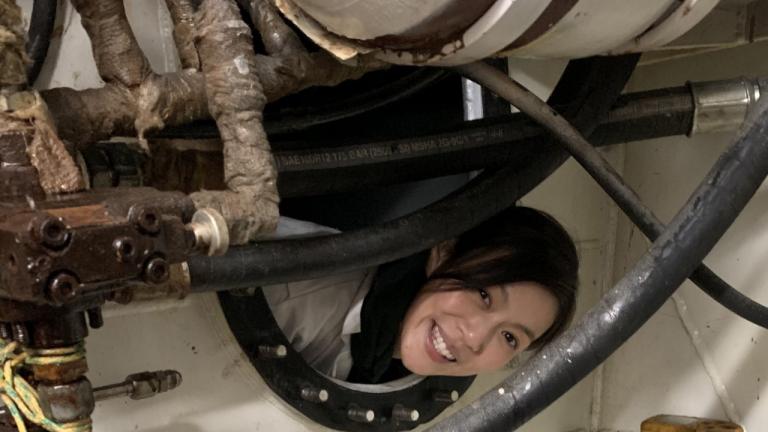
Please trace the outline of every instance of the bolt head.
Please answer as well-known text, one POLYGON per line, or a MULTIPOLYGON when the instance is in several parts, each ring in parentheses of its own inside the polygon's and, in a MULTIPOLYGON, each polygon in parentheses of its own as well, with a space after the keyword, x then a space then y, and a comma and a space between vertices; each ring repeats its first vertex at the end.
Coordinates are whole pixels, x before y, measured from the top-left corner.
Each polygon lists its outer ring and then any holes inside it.
POLYGON ((145 281, 151 284, 160 284, 168 281, 170 274, 170 267, 167 261, 160 257, 156 257, 149 260, 145 266, 144 275, 145 281))
POLYGON ((48 291, 49 298, 56 303, 63 303, 72 300, 79 294, 80 282, 72 275, 66 273, 62 273, 54 277, 49 284, 48 291))
POLYGON ((64 219, 47 216, 38 222, 33 224, 32 229, 33 237, 44 246, 50 249, 57 250, 62 250, 70 243, 70 235, 69 230, 63 220, 64 219))
POLYGON ((130 218, 136 225, 141 232, 151 235, 155 235, 159 233, 161 229, 161 218, 159 213, 152 209, 140 207, 133 207, 130 212, 130 218))

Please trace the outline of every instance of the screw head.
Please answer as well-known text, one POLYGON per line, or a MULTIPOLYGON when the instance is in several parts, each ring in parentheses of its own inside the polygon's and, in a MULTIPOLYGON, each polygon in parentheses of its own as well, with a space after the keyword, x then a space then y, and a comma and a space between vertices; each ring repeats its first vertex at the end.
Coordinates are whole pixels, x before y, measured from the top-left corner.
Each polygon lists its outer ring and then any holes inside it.
POLYGON ((56 303, 63 303, 77 297, 80 285, 79 281, 72 275, 66 273, 62 273, 54 277, 49 284, 48 291, 49 298, 56 303))
POLYGON ((170 276, 170 267, 167 261, 160 257, 155 257, 148 261, 145 267, 144 275, 145 281, 151 284, 160 284, 166 282, 170 276))

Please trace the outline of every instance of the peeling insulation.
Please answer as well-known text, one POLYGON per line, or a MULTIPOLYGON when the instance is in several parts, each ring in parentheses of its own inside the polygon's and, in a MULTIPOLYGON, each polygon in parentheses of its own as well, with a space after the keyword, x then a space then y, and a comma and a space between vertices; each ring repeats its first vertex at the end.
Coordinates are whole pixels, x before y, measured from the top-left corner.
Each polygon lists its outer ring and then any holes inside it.
POLYGON ((91 39, 94 57, 100 74, 103 80, 108 83, 117 82, 129 87, 138 86, 151 72, 150 66, 138 44, 128 22, 122 0, 71 0, 73 5, 80 15, 83 26, 91 39))
POLYGON ((278 217, 277 173, 262 123, 263 111, 267 101, 256 66, 257 60, 252 49, 252 40, 249 28, 240 18, 237 6, 231 1, 205 0, 200 7, 198 18, 199 38, 197 45, 205 78, 209 110, 216 122, 222 139, 224 155, 224 177, 229 191, 207 191, 191 194, 198 208, 210 207, 219 211, 230 224, 230 236, 233 243, 242 244, 253 238, 258 232, 270 232, 275 229, 278 217))
POLYGON ((22 25, 21 10, 12 0, 0 0, 0 89, 7 86, 19 86, 26 85, 26 64, 28 61, 24 48, 24 38, 25 32, 22 25))
POLYGON ((194 44, 195 28, 195 9, 190 0, 166 0, 166 4, 172 18, 174 25, 174 29, 173 34, 181 64, 183 69, 199 69, 200 65, 199 57, 194 44))
POLYGON ((44 102, 37 93, 29 93, 33 99, 27 109, 14 111, 13 116, 30 122, 33 128, 32 140, 27 145, 27 151, 31 164, 37 169, 40 185, 47 194, 65 193, 81 191, 86 187, 80 170, 73 158, 57 135, 44 102))

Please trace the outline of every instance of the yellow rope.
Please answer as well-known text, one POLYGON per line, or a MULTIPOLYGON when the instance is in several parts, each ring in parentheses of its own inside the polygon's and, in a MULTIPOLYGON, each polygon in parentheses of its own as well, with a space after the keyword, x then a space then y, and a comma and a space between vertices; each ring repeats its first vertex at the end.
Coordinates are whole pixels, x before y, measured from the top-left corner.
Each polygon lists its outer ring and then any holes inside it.
POLYGON ((70 348, 47 350, 33 350, 25 351, 15 342, 8 343, 0 339, 0 364, 2 364, 2 379, 0 379, 0 398, 7 408, 20 432, 27 432, 25 420, 40 426, 50 432, 90 432, 92 428, 90 419, 64 424, 57 423, 46 417, 40 405, 38 392, 24 378, 16 374, 16 370, 23 364, 45 365, 50 364, 61 364, 82 359, 86 355, 82 344, 70 348))
POLYGON ((28 349, 25 351, 29 354, 29 358, 27 358, 26 363, 32 365, 53 365, 70 363, 84 359, 86 354, 83 343, 71 347, 48 349, 28 349))

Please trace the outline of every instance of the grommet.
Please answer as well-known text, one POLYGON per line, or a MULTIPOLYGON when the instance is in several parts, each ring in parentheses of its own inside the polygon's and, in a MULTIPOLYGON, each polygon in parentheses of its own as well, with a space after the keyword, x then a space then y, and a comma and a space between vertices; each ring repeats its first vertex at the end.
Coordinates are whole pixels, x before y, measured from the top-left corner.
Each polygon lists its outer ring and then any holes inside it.
POLYGON ((327 390, 323 389, 318 389, 311 387, 306 387, 301 389, 301 396, 304 400, 315 403, 326 403, 329 399, 329 394, 327 390))
POLYGON ((433 399, 435 402, 454 403, 459 400, 459 392, 455 390, 448 391, 444 390, 436 391, 433 395, 433 399))
POLYGON ((374 410, 361 408, 355 405, 350 405, 347 410, 347 416, 350 420, 361 423, 372 423, 375 419, 375 414, 374 410))
POLYGON ((262 345, 258 346, 258 353, 260 358, 270 358, 274 359, 285 358, 288 353, 287 347, 281 344, 281 345, 272 346, 262 345))
POLYGON ((420 414, 418 410, 405 407, 399 404, 398 404, 393 407, 392 417, 398 421, 411 422, 416 422, 419 420, 420 414))

